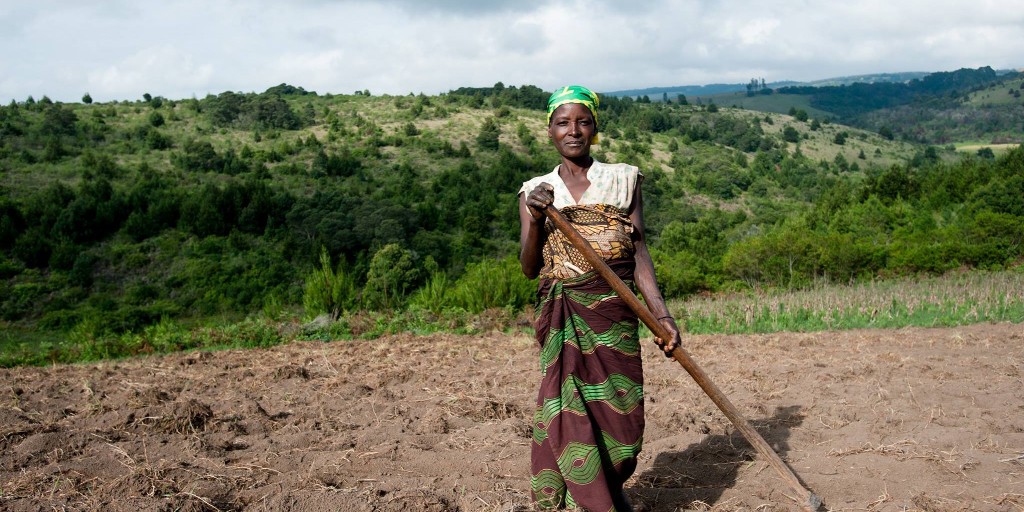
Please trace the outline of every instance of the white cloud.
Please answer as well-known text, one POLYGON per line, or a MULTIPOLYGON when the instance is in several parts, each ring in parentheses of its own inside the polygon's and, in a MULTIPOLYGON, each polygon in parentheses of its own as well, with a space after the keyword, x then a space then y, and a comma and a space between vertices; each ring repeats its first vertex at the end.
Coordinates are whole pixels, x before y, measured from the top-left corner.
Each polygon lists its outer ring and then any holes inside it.
POLYGON ((192 55, 180 51, 171 46, 161 46, 140 50, 122 61, 88 73, 87 90, 94 91, 102 91, 102 95, 125 99, 138 97, 138 91, 145 91, 160 96, 166 91, 193 91, 203 89, 214 75, 214 65, 207 63, 199 64, 195 63, 192 55))
POLYGON ((947 70, 988 65, 998 68, 1024 67, 1024 13, 1016 0, 872 0, 814 3, 803 0, 756 2, 749 0, 660 0, 633 5, 614 0, 551 2, 512 0, 485 2, 465 0, 301 0, 294 2, 218 0, 184 0, 157 3, 120 0, 92 4, 63 0, 45 0, 28 3, 0 3, 0 102, 47 94, 58 100, 77 101, 88 90, 96 100, 134 98, 145 92, 176 97, 233 91, 257 91, 284 82, 320 92, 349 92, 368 88, 374 93, 442 92, 462 86, 533 84, 549 90, 568 82, 581 82, 600 91, 643 87, 745 81, 754 78, 807 80, 870 72, 947 70))

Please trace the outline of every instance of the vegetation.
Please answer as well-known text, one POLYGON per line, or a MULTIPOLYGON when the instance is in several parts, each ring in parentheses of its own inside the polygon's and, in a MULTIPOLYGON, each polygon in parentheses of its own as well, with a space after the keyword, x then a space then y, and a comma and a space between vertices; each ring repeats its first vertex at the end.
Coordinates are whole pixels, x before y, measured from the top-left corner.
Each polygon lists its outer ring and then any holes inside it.
POLYGON ((1024 322, 1024 273, 1019 270, 1012 271, 955 273, 940 277, 864 281, 851 286, 826 286, 775 294, 746 294, 715 298, 697 297, 671 304, 671 309, 687 320, 688 331, 695 334, 707 333, 759 333, 783 331, 813 331, 860 328, 883 328, 955 326, 981 322, 1024 322))
MULTIPOLYGON (((483 325, 510 325, 529 313, 534 286, 519 273, 516 193, 522 181, 552 169, 558 155, 544 143, 543 110, 547 94, 533 86, 507 87, 500 83, 491 88, 460 89, 436 96, 322 95, 284 84, 258 94, 228 92, 200 99, 177 100, 148 96, 138 101, 68 104, 32 99, 0 107, 0 342, 5 364, 73 360, 232 344, 222 333, 243 329, 253 345, 276 343, 304 332, 288 326, 324 315, 329 321, 308 335, 366 336, 397 329, 479 329, 483 325)), ((633 162, 643 168, 648 237, 664 293, 679 300, 694 294, 803 290, 823 282, 858 283, 907 276, 936 276, 965 268, 998 271, 1019 265, 1024 249, 1024 148, 983 153, 920 145, 819 119, 811 108, 795 107, 790 116, 706 105, 606 97, 602 102, 600 160, 633 162)))
POLYGON ((764 112, 788 113, 803 122, 802 116, 853 126, 877 133, 890 140, 894 138, 932 145, 960 144, 969 142, 998 145, 1007 143, 1020 144, 1024 125, 1024 102, 1021 98, 1024 77, 1018 72, 998 73, 988 67, 926 74, 871 75, 804 84, 769 84, 758 89, 751 80, 745 94, 739 90, 743 85, 736 85, 733 90, 711 91, 692 100, 764 112))
POLYGON ((951 72, 940 72, 902 82, 855 83, 849 85, 818 87, 785 87, 778 90, 779 95, 806 95, 812 108, 830 113, 838 122, 875 131, 883 129, 891 130, 903 139, 932 144, 945 144, 974 138, 982 134, 993 136, 993 142, 1021 142, 1020 135, 1024 129, 1021 120, 1024 113, 1024 103, 1017 88, 1021 80, 1019 73, 999 75, 989 66, 976 69, 962 69, 951 72), (996 97, 989 101, 979 99, 996 97))

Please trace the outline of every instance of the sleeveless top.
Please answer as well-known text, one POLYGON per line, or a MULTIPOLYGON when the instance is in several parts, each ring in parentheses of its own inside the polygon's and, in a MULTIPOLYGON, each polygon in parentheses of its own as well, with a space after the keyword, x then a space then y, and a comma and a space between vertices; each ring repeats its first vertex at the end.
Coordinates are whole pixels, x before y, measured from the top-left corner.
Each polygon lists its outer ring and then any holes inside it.
MULTIPOLYGON (((524 182, 518 193, 527 194, 541 183, 549 183, 554 189, 554 204, 605 261, 629 258, 633 257, 632 226, 629 215, 637 185, 643 178, 637 167, 626 164, 605 164, 595 160, 586 174, 590 184, 577 204, 558 173, 558 166, 550 173, 524 182)), ((550 221, 545 221, 546 240, 542 251, 543 266, 538 277, 556 279, 568 279, 577 277, 593 270, 590 264, 554 226, 550 221)))

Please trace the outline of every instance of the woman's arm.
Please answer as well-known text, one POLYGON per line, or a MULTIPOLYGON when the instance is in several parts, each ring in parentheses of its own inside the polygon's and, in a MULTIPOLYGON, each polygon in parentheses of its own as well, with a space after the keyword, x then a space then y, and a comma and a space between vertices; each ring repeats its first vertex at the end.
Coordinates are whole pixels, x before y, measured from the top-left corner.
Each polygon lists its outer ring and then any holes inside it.
POLYGON ((640 183, 638 179, 629 216, 633 226, 633 238, 636 267, 634 279, 637 287, 651 312, 657 317, 662 325, 672 333, 672 340, 663 340, 656 338, 657 342, 668 356, 677 347, 681 344, 680 334, 674 319, 670 314, 657 284, 653 263, 645 242, 643 216, 643 204, 640 183))
POLYGON ((537 278, 543 264, 542 250, 545 239, 544 227, 545 217, 542 210, 554 201, 553 187, 546 183, 542 183, 527 194, 519 194, 519 212, 521 224, 521 232, 520 241, 521 245, 520 260, 522 271, 529 279, 537 278))

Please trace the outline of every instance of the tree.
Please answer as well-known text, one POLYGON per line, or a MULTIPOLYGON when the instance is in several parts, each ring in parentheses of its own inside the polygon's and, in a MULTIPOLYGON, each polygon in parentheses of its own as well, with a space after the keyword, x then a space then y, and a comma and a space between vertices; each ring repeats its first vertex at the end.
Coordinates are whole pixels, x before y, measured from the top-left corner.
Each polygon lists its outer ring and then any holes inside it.
POLYGON ((28 224, 22 212, 13 202, 0 195, 0 249, 9 249, 17 238, 28 224))
POLYGON ((77 117, 73 111, 60 105, 51 105, 45 109, 41 131, 49 136, 74 135, 76 132, 77 117))
POLYGON ((799 141, 799 132, 792 126, 786 125, 783 131, 783 138, 786 142, 795 143, 799 141))
POLYGON ((765 234, 738 241, 731 245, 722 260, 723 269, 755 288, 759 284, 773 284, 792 288, 809 280, 816 265, 815 254, 816 245, 812 234, 802 219, 788 219, 782 225, 765 234))
POLYGON ((336 320, 343 312, 354 307, 357 295, 357 290, 353 276, 344 269, 340 263, 335 270, 326 248, 321 245, 320 262, 320 267, 308 274, 305 280, 303 296, 303 305, 307 316, 314 317, 323 313, 329 314, 332 320, 336 320))
POLYGON ((392 243, 386 245, 376 252, 371 260, 363 295, 364 305, 374 310, 390 310, 400 306, 408 290, 412 288, 418 276, 418 270, 414 267, 412 253, 396 244, 392 243))
POLYGON ((85 104, 90 104, 94 101, 93 100, 89 93, 87 91, 82 97, 82 102, 85 104))
POLYGON ((487 118, 482 125, 479 133, 476 138, 476 141, 480 148, 487 150, 497 150, 499 146, 500 129, 494 118, 487 118))
POLYGON ((849 171, 850 169, 849 163, 845 156, 841 153, 837 153, 833 160, 833 162, 838 170, 845 172, 849 171))

